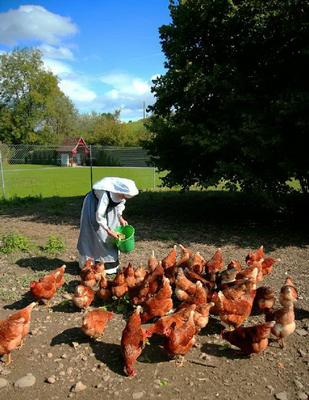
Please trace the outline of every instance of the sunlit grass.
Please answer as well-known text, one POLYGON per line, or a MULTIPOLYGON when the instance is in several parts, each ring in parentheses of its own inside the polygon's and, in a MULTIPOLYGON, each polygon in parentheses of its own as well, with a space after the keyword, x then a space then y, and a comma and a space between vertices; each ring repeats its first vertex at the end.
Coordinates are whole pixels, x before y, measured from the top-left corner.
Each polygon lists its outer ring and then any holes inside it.
MULTIPOLYGON (((34 196, 40 196, 44 198, 55 196, 65 197, 76 196, 82 196, 90 190, 91 186, 91 172, 89 167, 78 167, 74 168, 70 167, 41 166, 35 165, 12 165, 4 169, 4 189, 6 198, 34 196)), ((160 175, 152 168, 93 167, 92 172, 92 181, 93 183, 107 176, 115 176, 128 178, 134 180, 140 190, 153 190, 161 184, 160 175)))

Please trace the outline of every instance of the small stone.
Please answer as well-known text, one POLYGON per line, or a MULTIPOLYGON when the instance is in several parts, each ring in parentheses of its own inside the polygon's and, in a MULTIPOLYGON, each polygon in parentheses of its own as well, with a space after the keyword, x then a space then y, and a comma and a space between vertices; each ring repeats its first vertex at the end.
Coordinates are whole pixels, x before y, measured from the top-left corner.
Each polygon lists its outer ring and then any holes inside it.
POLYGON ((269 390, 272 395, 274 392, 274 388, 270 385, 265 386, 268 388, 266 389, 270 389, 269 390))
POLYGON ((298 351, 301 357, 306 357, 307 355, 306 351, 302 350, 303 349, 298 349, 298 351))
POLYGON ((96 385, 95 384, 95 388, 100 388, 104 386, 102 385, 104 384, 100 383, 96 385))
POLYGON ((33 352, 36 356, 39 352, 39 350, 38 349, 34 349, 33 352))
POLYGON ((6 379, 2 378, 0 378, 0 389, 3 388, 8 385, 8 381, 6 379))
POLYGON ((144 392, 135 392, 132 394, 132 398, 135 400, 141 399, 144 395, 144 392))
POLYGON ((35 376, 31 373, 28 373, 27 375, 19 379, 15 382, 15 387, 21 388, 30 387, 34 385, 36 381, 36 380, 35 376))
POLYGON ((295 331, 298 335, 302 336, 306 336, 308 335, 308 331, 304 329, 296 329, 296 331, 295 331))
POLYGON ((62 360, 63 359, 66 359, 67 357, 67 355, 65 353, 61 355, 62 360))
POLYGON ((88 387, 85 385, 80 381, 79 381, 74 385, 72 386, 71 391, 71 392, 75 392, 76 393, 84 390, 88 387))
POLYGON ((79 345, 79 343, 77 342, 73 342, 71 343, 73 348, 76 349, 79 345))
POLYGON ((104 375, 102 379, 103 379, 104 382, 106 382, 110 379, 110 375, 106 374, 107 375, 104 375))
POLYGON ((298 392, 297 394, 297 398, 300 400, 308 400, 308 395, 304 392, 298 392))
POLYGON ((54 384, 56 382, 56 378, 55 375, 51 375, 53 376, 48 377, 46 380, 47 383, 54 384))
POLYGON ((288 400, 287 393, 285 392, 281 392, 276 394, 275 395, 276 399, 279 400, 288 400))
POLYGON ((70 294, 66 293, 64 293, 63 295, 62 293, 62 298, 70 300, 72 299, 72 296, 70 294))
POLYGON ((65 376, 65 371, 60 371, 59 375, 61 376, 65 376))
POLYGON ((12 372, 8 369, 3 368, 0 370, 0 374, 5 376, 10 374, 12 372))
POLYGON ((47 357, 50 358, 54 357, 53 356, 53 355, 50 351, 48 354, 47 352, 47 357))
POLYGON ((294 382, 297 388, 300 390, 304 389, 304 385, 299 381, 296 379, 295 378, 294 382))
POLYGON ((70 375, 72 374, 73 370, 72 366, 71 368, 70 366, 67 370, 67 375, 71 376, 70 375))

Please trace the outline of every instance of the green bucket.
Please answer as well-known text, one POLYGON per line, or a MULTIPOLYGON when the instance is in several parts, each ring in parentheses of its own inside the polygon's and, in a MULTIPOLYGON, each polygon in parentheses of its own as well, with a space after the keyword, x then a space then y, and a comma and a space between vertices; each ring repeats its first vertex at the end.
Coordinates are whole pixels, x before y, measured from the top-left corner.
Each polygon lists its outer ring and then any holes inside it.
POLYGON ((129 225, 124 225, 126 226, 121 226, 116 228, 116 231, 125 235, 125 239, 117 239, 116 241, 116 245, 121 252, 125 253, 129 253, 133 251, 135 247, 135 242, 134 238, 135 230, 133 226, 129 225))

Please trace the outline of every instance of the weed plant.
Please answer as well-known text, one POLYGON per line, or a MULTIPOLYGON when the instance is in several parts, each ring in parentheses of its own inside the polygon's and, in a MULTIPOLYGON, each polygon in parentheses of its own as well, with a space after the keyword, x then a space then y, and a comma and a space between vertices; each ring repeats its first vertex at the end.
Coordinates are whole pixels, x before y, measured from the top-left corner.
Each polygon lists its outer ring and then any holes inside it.
POLYGON ((42 248, 43 251, 50 255, 56 255, 62 253, 65 249, 65 245, 62 239, 54 235, 50 235, 46 243, 42 248))
POLYGON ((33 248, 33 246, 30 241, 26 236, 16 233, 10 233, 2 236, 0 240, 0 253, 5 254, 10 254, 17 251, 28 252, 33 248))

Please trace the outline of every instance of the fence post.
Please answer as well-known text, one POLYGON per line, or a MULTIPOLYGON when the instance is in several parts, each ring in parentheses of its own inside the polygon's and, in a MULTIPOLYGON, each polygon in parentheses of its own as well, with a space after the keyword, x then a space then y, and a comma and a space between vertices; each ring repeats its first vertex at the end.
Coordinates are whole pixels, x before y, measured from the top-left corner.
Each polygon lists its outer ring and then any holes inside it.
POLYGON ((89 157, 90 155, 90 174, 91 186, 90 190, 92 190, 93 184, 93 178, 92 163, 92 145, 89 146, 90 150, 89 157))
POLYGON ((4 176, 3 169, 2 154, 0 150, 0 165, 1 173, 2 189, 4 199, 6 197, 5 194, 5 189, 4 176))

